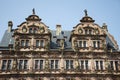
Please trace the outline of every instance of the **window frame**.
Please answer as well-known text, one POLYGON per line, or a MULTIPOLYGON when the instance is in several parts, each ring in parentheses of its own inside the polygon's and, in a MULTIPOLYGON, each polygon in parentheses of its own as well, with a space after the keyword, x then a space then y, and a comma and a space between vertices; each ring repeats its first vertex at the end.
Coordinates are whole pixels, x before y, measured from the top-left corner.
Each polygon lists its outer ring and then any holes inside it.
POLYGON ((34 68, 35 70, 42 70, 45 69, 45 59, 34 59, 34 68), (36 61, 38 61, 38 63, 36 64, 36 61), (41 61, 43 62, 41 63, 41 61), (37 66, 36 66, 37 65, 37 66), (37 67, 37 68, 36 68, 37 67))
POLYGON ((68 70, 73 70, 74 68, 74 60, 72 59, 66 59, 65 62, 65 69, 68 70), (68 64, 67 62, 68 60, 68 64))
POLYGON ((13 65, 12 66, 13 62, 13 59, 2 59, 1 62, 2 63, 1 66, 1 70, 3 71, 7 70, 11 70, 13 65), (3 61, 7 61, 6 62, 3 66, 3 61), (9 65, 9 61, 11 61, 10 63, 9 65), (3 70, 3 68, 4 68, 4 69, 3 70))
POLYGON ((18 59, 18 64, 17 69, 20 70, 27 70, 29 66, 28 64, 29 62, 28 61, 30 60, 26 59, 18 59), (22 63, 20 65, 20 60, 22 63), (27 61, 26 65, 25 62, 25 61, 27 61))

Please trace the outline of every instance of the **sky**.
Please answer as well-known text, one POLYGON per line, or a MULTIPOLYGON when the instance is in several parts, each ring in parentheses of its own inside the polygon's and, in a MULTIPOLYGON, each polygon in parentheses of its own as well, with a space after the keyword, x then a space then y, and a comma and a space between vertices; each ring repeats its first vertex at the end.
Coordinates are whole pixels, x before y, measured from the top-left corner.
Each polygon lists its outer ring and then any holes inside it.
POLYGON ((79 22, 80 24, 79 20, 84 16, 84 11, 86 8, 88 12, 88 16, 92 17, 99 26, 102 26, 103 23, 106 23, 108 28, 109 33, 113 35, 119 46, 120 48, 120 24, 119 26, 120 20, 120 0, 0 0, 0 40, 1 40, 5 31, 8 27, 8 21, 13 21, 13 29, 17 28, 17 26, 24 22, 27 17, 32 14, 32 9, 35 8, 35 13, 41 18, 43 23, 45 23, 48 27, 49 25, 49 29, 55 30, 56 28, 56 24, 58 24, 62 25, 62 29, 65 30, 72 30, 74 26, 76 26, 79 22))

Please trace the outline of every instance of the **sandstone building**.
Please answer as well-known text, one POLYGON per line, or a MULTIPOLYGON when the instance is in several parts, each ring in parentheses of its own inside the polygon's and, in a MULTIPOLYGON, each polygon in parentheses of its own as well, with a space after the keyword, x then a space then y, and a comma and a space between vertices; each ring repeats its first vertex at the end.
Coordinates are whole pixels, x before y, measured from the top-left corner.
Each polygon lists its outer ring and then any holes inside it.
POLYGON ((112 35, 108 32, 107 26, 104 22, 103 26, 99 26, 90 16, 88 16, 87 12, 85 9, 85 14, 80 21, 80 23, 76 24, 73 28, 73 30, 69 31, 62 30, 61 25, 56 25, 56 30, 50 30, 48 26, 43 23, 41 18, 35 14, 34 8, 33 10, 33 14, 27 17, 25 22, 21 23, 16 29, 12 29, 13 25, 12 21, 8 21, 8 28, 5 32, 1 41, 0 46, 0 80, 120 80, 120 51, 118 50, 118 46, 112 35))

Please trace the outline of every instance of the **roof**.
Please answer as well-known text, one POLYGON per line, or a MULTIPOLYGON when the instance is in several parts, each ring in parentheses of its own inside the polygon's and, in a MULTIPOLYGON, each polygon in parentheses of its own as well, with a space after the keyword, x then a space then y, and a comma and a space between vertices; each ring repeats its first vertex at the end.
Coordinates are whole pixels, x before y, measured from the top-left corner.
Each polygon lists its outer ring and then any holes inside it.
MULTIPOLYGON (((57 43, 57 40, 60 39, 64 39, 65 41, 65 48, 66 50, 71 49, 71 42, 69 42, 70 37, 71 33, 71 31, 61 31, 60 35, 56 35, 56 31, 55 30, 51 30, 52 37, 51 38, 50 49, 59 49, 59 47, 57 43)), ((14 44, 14 38, 12 37, 14 30, 11 31, 13 32, 9 32, 6 30, 1 41, 0 46, 0 50, 8 50, 9 49, 8 45, 9 47, 9 44, 14 44)))
POLYGON ((51 49, 59 48, 59 47, 56 41, 60 39, 64 39, 65 40, 64 45, 65 43, 65 49, 71 49, 71 42, 69 42, 70 37, 71 33, 71 31, 60 31, 62 32, 58 35, 56 35, 56 31, 55 30, 51 30, 52 35, 51 42, 51 49))
POLYGON ((8 47, 9 44, 14 44, 14 40, 12 36, 14 31, 13 29, 11 32, 8 32, 8 30, 6 30, 0 43, 0 47, 8 47))

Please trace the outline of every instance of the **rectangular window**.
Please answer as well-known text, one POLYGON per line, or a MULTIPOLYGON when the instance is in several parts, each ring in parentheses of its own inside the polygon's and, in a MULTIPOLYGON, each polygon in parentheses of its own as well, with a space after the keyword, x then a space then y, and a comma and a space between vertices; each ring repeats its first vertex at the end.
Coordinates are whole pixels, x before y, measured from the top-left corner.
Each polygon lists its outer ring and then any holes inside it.
POLYGON ((44 64, 43 66, 44 62, 43 64, 44 60, 35 60, 35 67, 34 65, 35 69, 42 70, 44 66, 44 64))
POLYGON ((96 48, 100 48, 100 41, 98 40, 94 41, 93 42, 93 47, 96 48))
POLYGON ((7 70, 13 69, 12 68, 12 60, 2 60, 2 65, 1 70, 4 70, 2 71, 7 70))
POLYGON ((66 69, 73 69, 74 68, 73 64, 73 60, 66 60, 66 69))
POLYGON ((87 46, 87 41, 78 41, 79 48, 80 47, 86 48, 87 46))
POLYGON ((44 40, 36 40, 36 47, 44 47, 44 40))
POLYGON ((103 61, 96 61, 96 70, 103 70, 103 61))
POLYGON ((19 60, 18 67, 19 70, 25 70, 23 69, 27 70, 28 62, 28 60, 19 60))
POLYGON ((50 68, 53 69, 58 69, 58 66, 59 62, 58 64, 59 60, 50 60, 50 68))
POLYGON ((88 70, 89 69, 88 64, 88 60, 80 60, 80 69, 83 70, 88 70))

